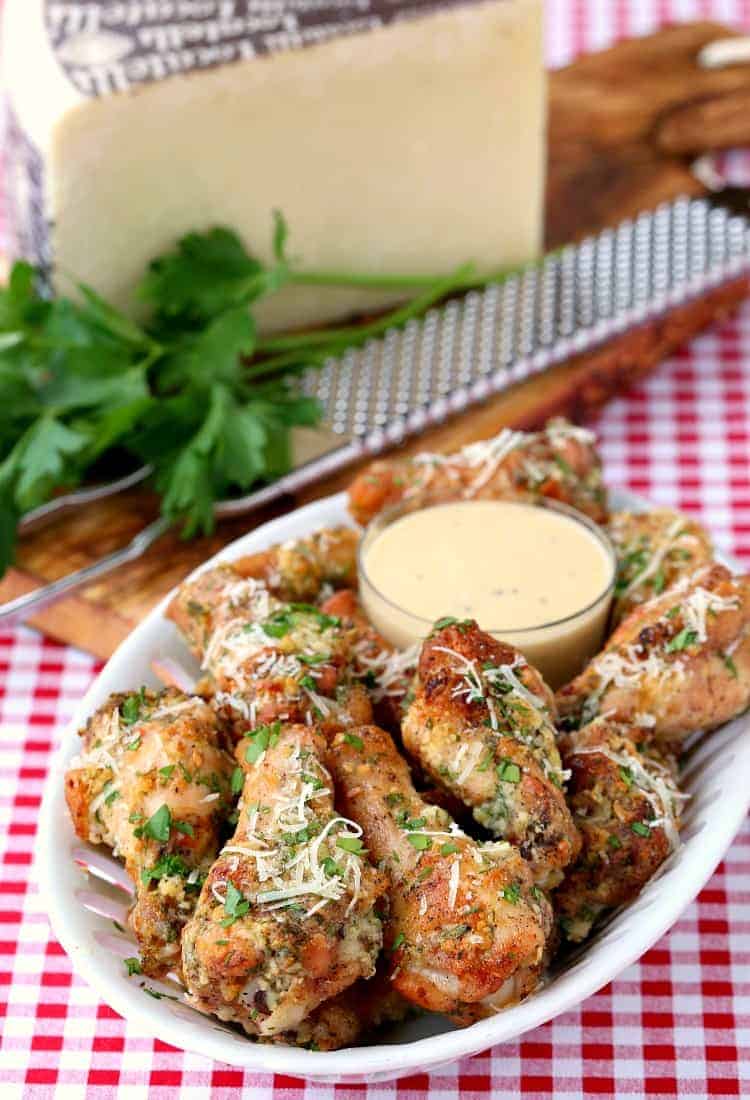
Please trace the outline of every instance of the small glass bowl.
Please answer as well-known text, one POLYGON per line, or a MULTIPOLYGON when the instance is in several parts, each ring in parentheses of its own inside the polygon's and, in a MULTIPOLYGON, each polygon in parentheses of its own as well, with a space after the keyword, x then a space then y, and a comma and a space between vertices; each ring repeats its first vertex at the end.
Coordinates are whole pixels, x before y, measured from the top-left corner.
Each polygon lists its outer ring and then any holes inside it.
MULTIPOLYGON (((616 580, 617 559, 614 547, 604 530, 586 516, 569 506, 546 498, 532 505, 560 513, 577 522, 596 538, 605 551, 611 566, 606 587, 586 606, 566 617, 531 627, 488 627, 483 622, 478 625, 493 635, 519 649, 531 664, 540 671, 549 685, 555 689, 572 679, 602 647, 616 580)), ((368 549, 386 528, 407 514, 420 510, 419 501, 405 501, 385 510, 372 520, 364 532, 358 550, 358 571, 362 604, 370 621, 385 638, 400 649, 404 649, 426 637, 433 628, 434 622, 412 612, 396 603, 376 587, 367 573, 366 561, 368 549)), ((448 615, 455 613, 447 606, 442 614, 448 615)))

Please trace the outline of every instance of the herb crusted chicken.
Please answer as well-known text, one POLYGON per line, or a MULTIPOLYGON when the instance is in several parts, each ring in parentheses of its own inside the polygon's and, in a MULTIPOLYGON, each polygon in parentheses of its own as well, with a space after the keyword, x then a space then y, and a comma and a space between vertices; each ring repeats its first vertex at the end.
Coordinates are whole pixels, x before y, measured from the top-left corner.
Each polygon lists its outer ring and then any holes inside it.
POLYGON ((170 689, 157 694, 143 690, 136 694, 114 696, 95 713, 81 732, 83 748, 66 773, 66 797, 77 835, 84 841, 109 846, 122 860, 135 885, 136 900, 129 917, 141 950, 141 966, 145 974, 156 977, 180 966, 180 932, 194 908, 201 884, 220 847, 220 833, 232 802, 230 787, 234 767, 217 716, 205 702, 170 689))
POLYGON ((600 461, 594 446, 595 438, 591 432, 561 420, 552 420, 541 432, 527 433, 505 429, 497 437, 468 445, 455 455, 421 454, 403 459, 385 459, 374 462, 356 477, 349 491, 349 509, 354 518, 364 525, 386 508, 406 499, 421 507, 463 499, 536 501, 542 498, 554 499, 573 506, 599 523, 607 519, 607 495, 602 481, 600 461))
POLYGON ((457 827, 445 811, 423 801, 414 789, 408 767, 389 734, 372 725, 336 735, 330 755, 331 767, 340 790, 344 812, 357 815, 366 847, 387 876, 390 910, 385 937, 394 988, 406 999, 422 1007, 447 1014, 463 1024, 522 999, 536 987, 546 961, 552 924, 548 898, 534 883, 527 864, 508 842, 478 844, 457 827))
POLYGON ((236 831, 211 868, 193 916, 183 933, 183 970, 191 1004, 240 1025, 250 1034, 266 1038, 298 1028, 313 1010, 361 978, 372 976, 382 943, 382 927, 378 909, 386 880, 370 865, 357 823, 339 816, 334 807, 332 779, 324 763, 326 741, 312 726, 278 726, 255 733, 236 747, 245 776, 236 831))
POLYGON ((470 808, 477 823, 497 837, 514 843, 530 864, 539 885, 555 886, 564 868, 577 854, 580 842, 563 794, 564 773, 556 742, 554 701, 542 678, 515 649, 480 630, 474 621, 441 620, 423 645, 411 697, 402 726, 404 744, 428 775, 470 808))

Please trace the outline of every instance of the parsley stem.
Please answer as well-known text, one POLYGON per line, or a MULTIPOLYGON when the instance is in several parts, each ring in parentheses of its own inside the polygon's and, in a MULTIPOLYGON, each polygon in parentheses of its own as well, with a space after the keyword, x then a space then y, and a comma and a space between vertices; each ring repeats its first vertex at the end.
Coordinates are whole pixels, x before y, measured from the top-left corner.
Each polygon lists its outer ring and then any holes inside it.
POLYGON ((357 346, 393 327, 399 326, 418 316, 448 294, 465 285, 465 280, 474 270, 472 265, 465 265, 449 276, 437 281, 433 280, 430 288, 407 303, 368 324, 348 326, 269 339, 258 343, 257 350, 261 352, 278 352, 254 364, 248 370, 246 378, 275 372, 291 365, 299 365, 300 357, 309 354, 313 361, 322 354, 326 357, 349 347, 357 346))

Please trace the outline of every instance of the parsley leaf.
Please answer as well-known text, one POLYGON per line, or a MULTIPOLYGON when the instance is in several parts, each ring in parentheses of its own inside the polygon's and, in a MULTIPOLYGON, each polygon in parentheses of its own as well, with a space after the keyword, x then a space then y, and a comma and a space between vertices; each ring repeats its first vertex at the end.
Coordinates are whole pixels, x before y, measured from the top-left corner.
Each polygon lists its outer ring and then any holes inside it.
POLYGON ((247 914, 250 907, 250 901, 244 897, 243 893, 239 890, 230 882, 228 882, 225 897, 224 908, 227 915, 221 921, 222 927, 229 927, 238 919, 247 914))

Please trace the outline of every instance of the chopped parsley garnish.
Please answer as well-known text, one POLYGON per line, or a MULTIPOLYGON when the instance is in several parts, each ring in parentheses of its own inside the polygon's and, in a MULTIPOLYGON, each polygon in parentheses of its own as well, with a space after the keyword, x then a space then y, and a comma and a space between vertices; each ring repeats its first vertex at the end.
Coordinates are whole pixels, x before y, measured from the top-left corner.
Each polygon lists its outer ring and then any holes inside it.
POLYGON ((262 630, 268 637, 277 638, 285 637, 304 617, 312 618, 322 632, 340 626, 340 618, 326 615, 313 605, 302 603, 292 603, 281 609, 273 615, 262 624, 262 630))
POLYGON ((358 855, 363 855, 365 851, 361 837, 343 836, 338 836, 336 842, 336 846, 345 851, 358 855))
POLYGON ((629 789, 633 786, 634 780, 632 770, 628 767, 623 765, 619 767, 619 773, 621 778, 628 788, 629 789))
POLYGON ((327 877, 342 877, 344 873, 343 869, 332 857, 328 856, 322 862, 323 869, 327 877))
POLYGON ((194 828, 192 824, 184 821, 174 821, 173 826, 176 831, 180 833, 191 837, 194 836, 194 828))
POLYGON ((698 639, 698 633, 685 627, 665 645, 665 652, 669 653, 682 651, 695 643, 698 639))
POLYGON ((503 888, 503 896, 505 900, 512 904, 517 904, 520 897, 521 888, 519 883, 513 883, 503 888))
POLYGON ((651 586, 653 590, 657 595, 663 592, 666 582, 664 572, 660 568, 651 579, 651 586))
POLYGON ((142 970, 140 961, 138 957, 133 956, 129 957, 126 957, 123 961, 126 967, 128 976, 138 975, 142 974, 142 970))
POLYGON ((176 765, 169 765, 159 769, 159 775, 165 780, 169 780, 174 772, 176 765))
POLYGON ((735 663, 731 655, 725 653, 723 656, 723 663, 734 679, 738 679, 738 671, 735 663))
POLYGON ((436 621, 433 626, 433 632, 439 631, 453 625, 457 625, 459 621, 457 618, 449 616, 445 616, 436 621))
POLYGON ((635 822, 631 824, 632 833, 642 837, 649 837, 651 834, 651 829, 645 822, 635 822))
POLYGON ((432 875, 434 868, 429 865, 418 874, 416 882, 420 883, 428 879, 432 875))
POLYGON ((303 782, 310 785, 314 791, 322 789, 323 785, 322 781, 316 776, 309 773, 303 773, 300 774, 303 782))
POLYGON ((127 743, 126 748, 130 751, 135 751, 141 746, 142 740, 141 736, 139 733, 131 742, 127 743))
POLYGON ((119 790, 114 789, 109 792, 104 800, 104 805, 110 806, 119 796, 119 790))
POLYGON ((309 666, 317 666, 325 663, 331 659, 329 654, 314 654, 310 655, 304 654, 298 654, 297 657, 300 663, 309 666))
POLYGON ((385 796, 385 800, 388 805, 392 807, 396 805, 402 801, 404 797, 402 793, 396 791, 392 791, 385 796))
POLYGON ((170 809, 166 804, 162 804, 156 812, 145 823, 134 830, 136 837, 148 837, 161 843, 165 843, 169 840, 170 830, 172 822, 170 809))
POLYGON ((423 828, 426 824, 426 819, 422 817, 410 819, 407 817, 403 823, 403 828, 408 831, 414 831, 423 828))
POLYGON ((477 767, 477 771, 481 773, 486 772, 489 768, 492 762, 493 758, 492 752, 488 751, 484 758, 477 767))
POLYGON ((346 733, 344 736, 344 741, 359 751, 362 751, 364 744, 362 739, 358 735, 351 733, 346 733))
POLYGON ((169 854, 161 857, 151 869, 144 868, 141 872, 141 880, 146 886, 153 880, 159 880, 166 877, 186 877, 190 873, 188 867, 179 855, 169 854))
POLYGON ((443 933, 443 938, 453 939, 457 939, 462 937, 470 930, 470 926, 467 924, 459 924, 446 929, 443 933))
POLYGON ((457 853, 459 851, 459 847, 454 843, 450 842, 446 842, 440 847, 441 855, 446 856, 457 853))
POLYGON ((317 687, 317 683, 311 675, 307 674, 300 678, 299 682, 300 686, 310 691, 316 691, 317 687))
POLYGON ((221 920, 222 927, 230 927, 238 919, 247 914, 250 907, 250 901, 245 898, 242 892, 235 887, 232 882, 228 882, 225 897, 224 908, 227 916, 221 920))
POLYGON ((139 719, 141 708, 145 703, 145 688, 142 687, 138 693, 127 696, 120 706, 119 710, 121 719, 125 725, 132 725, 139 719))
POLYGON ((675 605, 666 612, 666 617, 671 619, 677 616, 681 609, 681 605, 675 605))
POLYGON ((236 795, 241 792, 244 784, 244 771, 238 766, 234 768, 231 778, 231 792, 236 795))
POLYGON ((395 938, 393 942, 391 950, 395 952, 399 948, 405 943, 405 936, 403 932, 399 932, 395 938))
POLYGON ((607 841, 608 847, 614 850, 619 850, 622 848, 622 844, 618 837, 613 834, 609 834, 607 841))
POLYGON ((518 765, 509 760, 505 760, 496 766, 496 770, 500 780, 511 783, 516 784, 520 783, 521 779, 521 771, 518 765))
POLYGON ((271 725, 261 726, 246 735, 250 738, 250 743, 245 750, 245 758, 248 763, 255 764, 269 747, 273 747, 278 741, 281 729, 281 722, 276 722, 271 725))
POLYGON ((428 850, 432 845, 432 839, 424 834, 418 833, 409 833, 407 837, 408 842, 418 851, 428 850))

